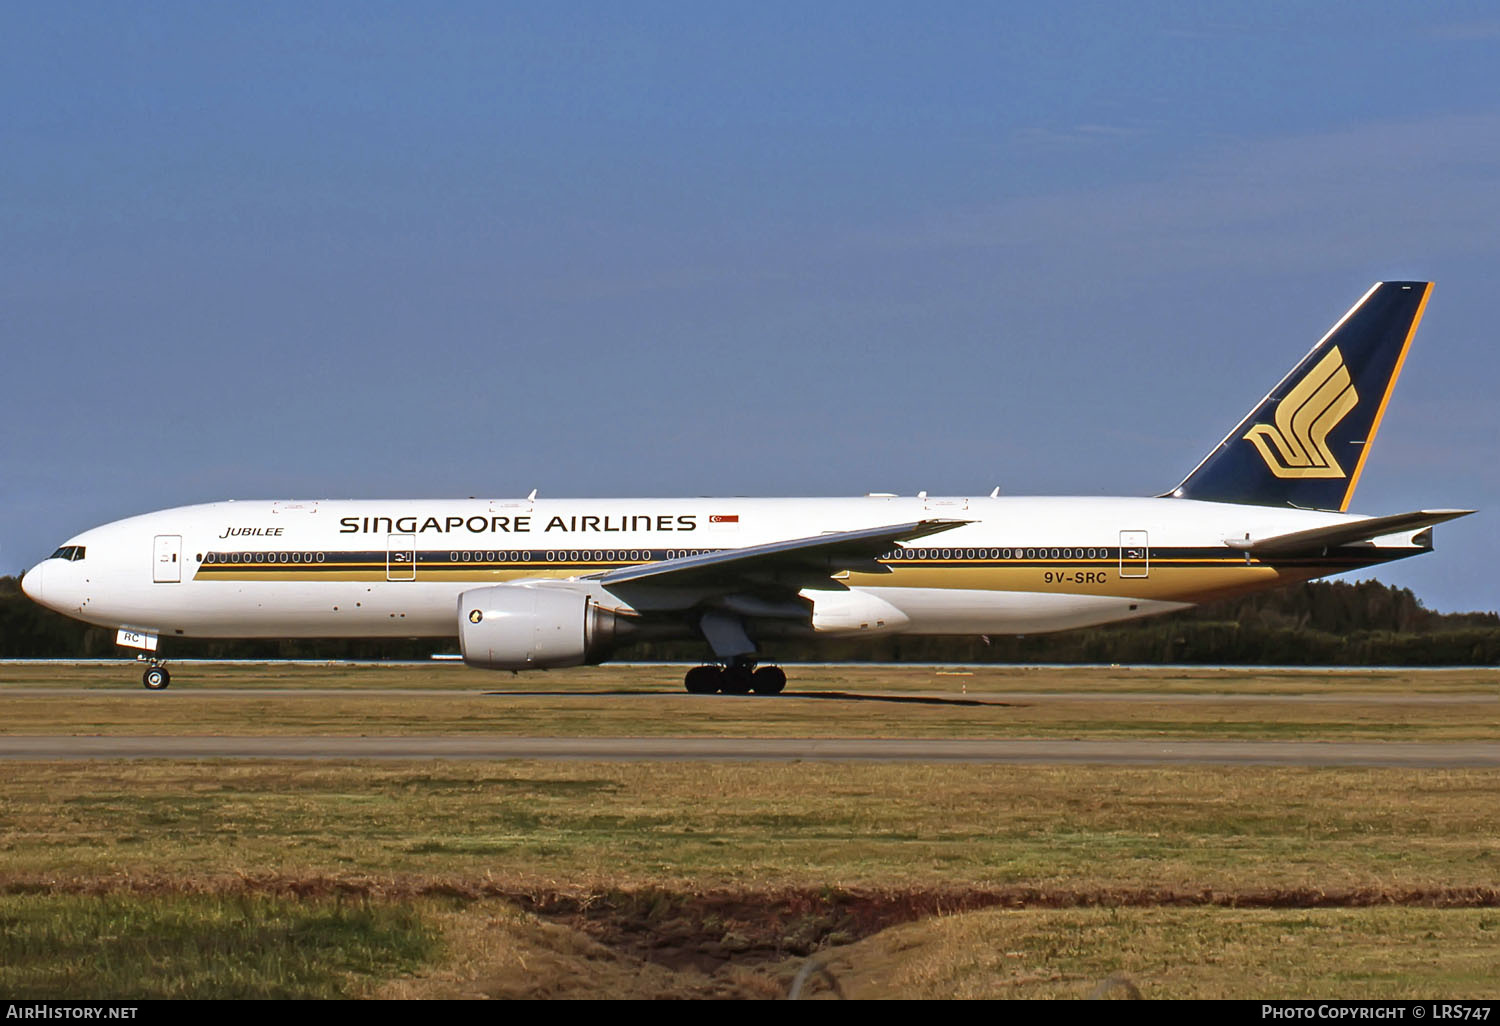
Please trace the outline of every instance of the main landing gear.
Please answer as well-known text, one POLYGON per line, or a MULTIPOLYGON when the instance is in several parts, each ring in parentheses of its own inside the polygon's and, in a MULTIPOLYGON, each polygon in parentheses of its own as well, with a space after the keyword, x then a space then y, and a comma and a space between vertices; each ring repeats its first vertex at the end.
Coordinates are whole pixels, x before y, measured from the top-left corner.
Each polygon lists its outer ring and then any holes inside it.
POLYGON ((727 666, 713 665, 702 665, 689 670, 685 676, 685 685, 688 692, 696 694, 709 694, 721 692, 725 694, 780 694, 784 688, 787 680, 785 672, 778 666, 756 666, 752 663, 738 661, 727 666))
POLYGON ((166 689, 170 683, 170 675, 162 661, 152 657, 142 676, 143 686, 149 690, 158 691, 166 689))

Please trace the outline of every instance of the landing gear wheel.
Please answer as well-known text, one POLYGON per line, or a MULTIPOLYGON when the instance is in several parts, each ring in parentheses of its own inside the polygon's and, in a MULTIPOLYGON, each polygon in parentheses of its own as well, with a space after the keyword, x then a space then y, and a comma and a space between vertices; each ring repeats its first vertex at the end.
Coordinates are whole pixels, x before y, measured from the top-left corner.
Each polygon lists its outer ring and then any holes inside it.
POLYGON ((142 681, 145 688, 157 691, 166 689, 170 683, 170 676, 165 667, 157 666, 150 666, 143 672, 142 681))
POLYGON ((723 672, 722 689, 725 694, 745 695, 749 693, 752 687, 753 678, 751 668, 742 666, 727 667, 723 672))
POLYGON ((785 672, 779 666, 762 666, 754 671, 751 688, 756 694, 778 694, 782 692, 787 680, 785 672))
POLYGON ((708 665, 695 667, 687 672, 685 676, 685 685, 688 692, 695 694, 709 694, 716 693, 721 688, 721 676, 723 672, 720 667, 708 665))

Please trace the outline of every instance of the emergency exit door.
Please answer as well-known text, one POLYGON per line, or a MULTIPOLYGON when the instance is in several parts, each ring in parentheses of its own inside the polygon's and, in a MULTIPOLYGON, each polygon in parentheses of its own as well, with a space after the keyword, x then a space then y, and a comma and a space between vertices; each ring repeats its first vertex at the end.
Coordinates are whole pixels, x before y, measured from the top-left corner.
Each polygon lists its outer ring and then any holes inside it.
POLYGON ((181 535, 159 535, 154 537, 153 558, 153 582, 158 583, 181 583, 181 535))
POLYGON ((415 581, 416 571, 416 536, 412 534, 388 534, 387 567, 387 581, 415 581))
POLYGON ((1119 574, 1120 578, 1145 578, 1149 576, 1150 556, 1148 531, 1120 531, 1120 542, 1119 574))

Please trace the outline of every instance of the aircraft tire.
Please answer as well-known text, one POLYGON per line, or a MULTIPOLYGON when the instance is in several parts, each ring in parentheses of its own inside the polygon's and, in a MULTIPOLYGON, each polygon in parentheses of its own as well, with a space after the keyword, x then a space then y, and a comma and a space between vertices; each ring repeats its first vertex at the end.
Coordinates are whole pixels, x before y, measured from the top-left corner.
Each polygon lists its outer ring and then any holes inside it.
POLYGON ((143 686, 148 689, 158 691, 166 689, 170 683, 170 675, 164 667, 150 667, 144 671, 142 678, 143 686))
POLYGON ((722 671, 718 666, 706 665, 695 667, 687 672, 684 679, 686 689, 689 693, 698 694, 712 694, 720 690, 722 671))
POLYGON ((762 666, 755 671, 752 679, 751 688, 755 693, 768 695, 779 694, 783 691, 787 680, 785 672, 778 666, 762 666))
POLYGON ((735 666, 723 670, 722 692, 726 694, 744 695, 751 691, 753 684, 752 671, 747 667, 735 666))

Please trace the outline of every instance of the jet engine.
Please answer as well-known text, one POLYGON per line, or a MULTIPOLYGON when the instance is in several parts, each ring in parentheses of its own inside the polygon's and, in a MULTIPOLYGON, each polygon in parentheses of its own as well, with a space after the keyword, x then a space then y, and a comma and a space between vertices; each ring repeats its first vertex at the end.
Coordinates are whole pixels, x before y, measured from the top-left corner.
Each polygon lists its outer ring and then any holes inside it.
POLYGON ((600 605, 594 595, 572 583, 539 581, 501 584, 465 591, 458 599, 459 635, 464 662, 475 667, 506 670, 558 668, 599 663, 607 657, 617 635, 629 627, 612 607, 600 605))

